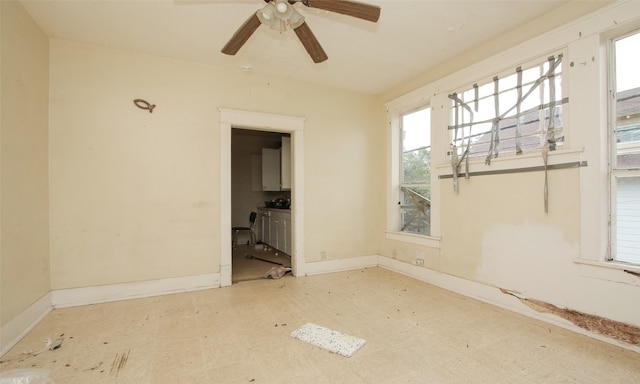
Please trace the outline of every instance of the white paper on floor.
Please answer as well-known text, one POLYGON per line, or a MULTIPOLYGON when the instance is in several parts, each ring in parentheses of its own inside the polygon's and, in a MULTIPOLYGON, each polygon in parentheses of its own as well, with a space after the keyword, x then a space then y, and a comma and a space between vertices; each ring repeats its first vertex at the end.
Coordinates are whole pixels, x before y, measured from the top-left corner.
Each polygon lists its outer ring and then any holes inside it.
POLYGON ((291 336, 295 338, 321 348, 325 349, 343 356, 350 357, 364 345, 366 340, 352 336, 343 334, 337 331, 311 323, 308 323, 292 332, 291 336))

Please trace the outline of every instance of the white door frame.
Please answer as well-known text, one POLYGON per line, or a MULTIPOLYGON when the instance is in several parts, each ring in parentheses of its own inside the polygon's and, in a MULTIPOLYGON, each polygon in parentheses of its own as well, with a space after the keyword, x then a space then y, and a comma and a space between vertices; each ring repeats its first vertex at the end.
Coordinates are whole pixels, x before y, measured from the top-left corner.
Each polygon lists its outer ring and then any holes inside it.
POLYGON ((242 128, 255 130, 290 133, 292 145, 292 193, 291 197, 292 231, 292 271, 295 276, 301 276, 305 274, 305 263, 302 255, 304 234, 303 211, 304 201, 303 178, 303 134, 305 118, 289 116, 220 108, 220 204, 220 217, 221 239, 220 246, 220 285, 224 287, 232 285, 232 244, 231 221, 231 132, 232 128, 242 128))

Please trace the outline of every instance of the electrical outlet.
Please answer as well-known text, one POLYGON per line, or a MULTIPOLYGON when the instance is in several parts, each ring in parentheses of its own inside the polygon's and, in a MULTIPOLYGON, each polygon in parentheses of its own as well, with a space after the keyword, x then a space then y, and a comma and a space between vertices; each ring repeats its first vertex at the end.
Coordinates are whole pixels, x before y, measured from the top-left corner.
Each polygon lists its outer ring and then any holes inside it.
POLYGON ((393 249, 392 252, 392 259, 397 259, 397 253, 396 249, 393 249))
POLYGON ((424 252, 422 251, 416 251, 416 256, 415 265, 424 265, 424 252))
POLYGON ((321 255, 321 260, 326 260, 326 252, 324 251, 322 251, 320 255, 321 255))

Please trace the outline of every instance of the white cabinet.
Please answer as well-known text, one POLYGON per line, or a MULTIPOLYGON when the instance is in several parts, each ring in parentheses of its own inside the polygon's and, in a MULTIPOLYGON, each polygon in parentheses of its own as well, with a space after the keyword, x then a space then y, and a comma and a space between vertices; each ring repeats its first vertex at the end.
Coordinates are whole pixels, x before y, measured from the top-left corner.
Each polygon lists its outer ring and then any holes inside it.
POLYGON ((266 244, 270 244, 270 215, 271 211, 263 209, 258 209, 258 214, 256 222, 256 236, 258 237, 258 241, 266 244))
POLYGON ((286 210, 270 209, 258 209, 258 235, 259 240, 268 245, 285 253, 290 255, 292 251, 292 241, 291 236, 292 232, 291 227, 291 216, 290 211, 286 210))
POLYGON ((287 254, 291 254, 291 215, 289 211, 271 211, 271 238, 272 242, 271 245, 275 248, 287 254))
POLYGON ((262 148, 262 191, 281 191, 280 176, 281 171, 280 164, 280 149, 262 148))
POLYGON ((272 212, 271 221, 272 227, 274 231, 271 235, 271 239, 272 241, 271 245, 275 248, 281 251, 286 253, 284 245, 285 234, 284 227, 284 219, 280 212, 272 212))
POLYGON ((291 190, 291 142, 290 137, 282 137, 281 145, 281 149, 262 148, 262 152, 259 158, 252 157, 251 163, 252 165, 252 190, 254 190, 256 183, 261 180, 261 191, 272 191, 291 190), (260 173, 254 172, 259 166, 260 173))

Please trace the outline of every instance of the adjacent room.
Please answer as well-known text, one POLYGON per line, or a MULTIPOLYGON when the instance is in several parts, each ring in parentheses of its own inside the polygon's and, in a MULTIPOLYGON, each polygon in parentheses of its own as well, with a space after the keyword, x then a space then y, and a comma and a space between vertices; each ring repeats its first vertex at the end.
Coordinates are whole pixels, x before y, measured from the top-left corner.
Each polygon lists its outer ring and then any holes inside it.
POLYGON ((473 1, 175 0, 73 1, 1 0, 1 141, 0 380, 69 383, 299 383, 602 383, 635 383, 640 375, 640 75, 640 2, 571 0, 473 1))

